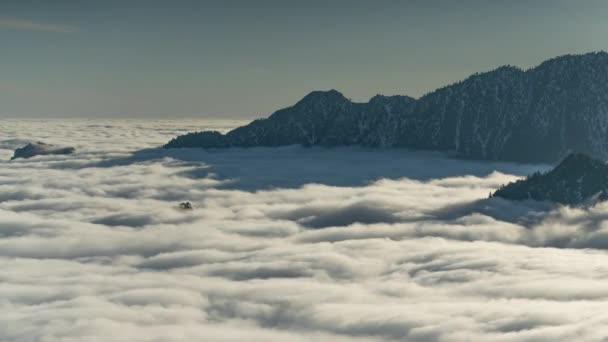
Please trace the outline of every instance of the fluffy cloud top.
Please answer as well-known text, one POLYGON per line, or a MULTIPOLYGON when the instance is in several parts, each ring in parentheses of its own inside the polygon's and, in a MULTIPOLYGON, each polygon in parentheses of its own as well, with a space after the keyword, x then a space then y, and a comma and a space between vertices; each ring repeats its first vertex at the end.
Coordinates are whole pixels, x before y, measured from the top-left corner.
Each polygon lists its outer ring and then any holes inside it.
POLYGON ((0 340, 5 341, 340 341, 597 341, 607 336, 608 248, 607 204, 588 209, 575 209, 530 202, 515 203, 487 196, 496 186, 548 166, 462 161, 441 155, 399 150, 379 151, 351 148, 323 149, 288 148, 217 151, 152 149, 180 132, 197 129, 228 129, 234 122, 53 121, 2 121, 0 127, 0 191, 0 340), (12 150, 30 139, 78 147, 71 156, 43 156, 8 162, 12 150), (179 210, 180 201, 192 201, 195 210, 179 210))

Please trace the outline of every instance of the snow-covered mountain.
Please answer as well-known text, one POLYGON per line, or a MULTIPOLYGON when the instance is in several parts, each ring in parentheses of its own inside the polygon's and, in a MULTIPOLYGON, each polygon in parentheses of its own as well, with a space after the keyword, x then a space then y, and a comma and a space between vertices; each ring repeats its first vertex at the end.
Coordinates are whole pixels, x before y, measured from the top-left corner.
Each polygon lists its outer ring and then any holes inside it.
POLYGON ((376 96, 366 103, 353 103, 336 90, 312 92, 292 107, 281 109, 265 119, 260 119, 222 135, 216 132, 196 132, 177 137, 164 146, 168 148, 185 147, 232 147, 275 146, 295 144, 332 146, 345 145, 358 145, 378 147, 404 147, 420 149, 454 151, 466 158, 542 162, 558 161, 570 152, 583 152, 598 158, 608 159, 608 53, 602 52, 580 55, 566 55, 546 61, 534 68, 525 71, 512 66, 504 66, 492 71, 473 75, 465 80, 442 88, 417 99, 405 96, 376 96))

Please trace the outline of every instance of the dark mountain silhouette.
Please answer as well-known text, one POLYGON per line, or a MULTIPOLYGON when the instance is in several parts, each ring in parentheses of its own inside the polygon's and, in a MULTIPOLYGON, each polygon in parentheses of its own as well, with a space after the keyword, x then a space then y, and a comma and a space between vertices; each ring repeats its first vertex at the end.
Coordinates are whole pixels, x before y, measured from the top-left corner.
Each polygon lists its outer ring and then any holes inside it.
POLYGON ((168 148, 189 147, 217 148, 228 147, 280 146, 293 144, 330 146, 353 145, 376 147, 401 147, 432 150, 453 151, 465 158, 533 162, 555 162, 572 152, 582 152, 598 158, 608 158, 608 54, 603 52, 580 55, 568 55, 554 58, 526 71, 510 66, 501 67, 492 71, 471 76, 465 80, 437 90, 418 99, 405 96, 376 96, 366 103, 353 103, 336 90, 312 92, 292 107, 279 110, 266 119, 259 119, 231 131, 224 135, 217 132, 196 132, 177 137, 164 146, 168 148))
POLYGON ((524 200, 529 199, 541 201, 548 200, 553 202, 571 205, 581 204, 596 200, 608 200, 608 164, 583 154, 571 154, 552 170, 546 173, 536 173, 529 176, 525 179, 510 183, 497 190, 492 196, 500 197, 513 200, 524 200))

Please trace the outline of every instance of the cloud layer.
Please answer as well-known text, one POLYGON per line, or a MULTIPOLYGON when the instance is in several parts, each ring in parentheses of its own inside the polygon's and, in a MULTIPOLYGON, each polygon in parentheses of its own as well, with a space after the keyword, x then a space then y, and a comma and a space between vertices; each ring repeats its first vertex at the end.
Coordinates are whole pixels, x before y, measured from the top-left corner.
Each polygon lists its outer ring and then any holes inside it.
POLYGON ((398 150, 376 151, 349 148, 331 149, 286 148, 219 151, 142 149, 160 145, 171 136, 190 129, 228 129, 234 122, 53 121, 4 121, 0 123, 0 239, 0 341, 313 341, 535 341, 558 340, 597 341, 608 336, 608 285, 608 228, 604 223, 608 204, 589 209, 557 207, 544 203, 514 203, 486 196, 497 186, 545 166, 461 161, 441 155, 398 150), (8 163, 12 150, 32 139, 78 148, 71 156, 42 156, 8 163), (193 211, 179 210, 180 201, 193 202, 193 211))
POLYGON ((63 33, 69 33, 75 31, 76 27, 71 26, 67 25, 57 24, 42 23, 18 18, 6 17, 0 17, 0 28, 6 28, 15 30, 38 31, 42 32, 63 33))

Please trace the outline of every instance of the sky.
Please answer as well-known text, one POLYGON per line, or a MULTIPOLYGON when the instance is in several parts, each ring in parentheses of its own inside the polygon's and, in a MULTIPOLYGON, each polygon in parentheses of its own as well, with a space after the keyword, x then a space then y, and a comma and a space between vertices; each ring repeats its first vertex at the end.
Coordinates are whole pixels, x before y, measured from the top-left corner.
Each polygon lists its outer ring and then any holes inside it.
POLYGON ((313 90, 337 89, 353 101, 366 101, 375 94, 420 96, 437 88, 462 79, 475 72, 486 71, 507 64, 527 68, 558 55, 608 50, 607 2, 591 0, 582 2, 562 0, 510 1, 354 1, 228 0, 219 1, 155 0, 56 0, 52 1, 0 0, 0 41, 3 47, 0 62, 0 118, 198 118, 247 119, 266 116, 276 110, 291 105, 313 90))

